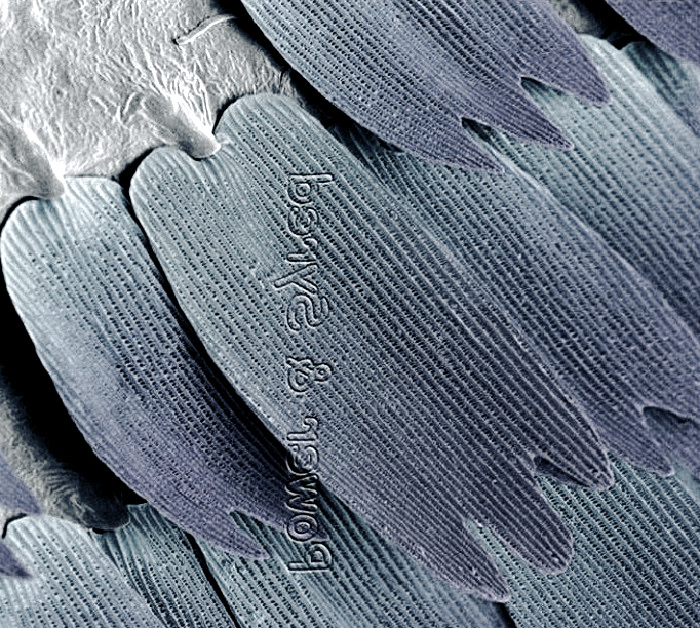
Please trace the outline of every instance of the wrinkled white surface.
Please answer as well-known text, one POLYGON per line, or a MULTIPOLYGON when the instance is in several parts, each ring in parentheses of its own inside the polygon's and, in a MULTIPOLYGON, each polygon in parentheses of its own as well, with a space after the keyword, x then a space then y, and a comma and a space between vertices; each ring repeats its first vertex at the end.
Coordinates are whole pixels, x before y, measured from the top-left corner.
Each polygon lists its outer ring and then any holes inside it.
POLYGON ((0 0, 0 216, 1 220, 10 204, 23 196, 55 197, 63 191, 63 175, 99 175, 113 177, 150 149, 163 144, 177 145, 199 158, 218 149, 211 131, 220 108, 244 94, 266 91, 292 93, 288 73, 237 27, 235 19, 208 19, 221 14, 210 0, 0 0), (203 22, 200 35, 187 36, 203 22))

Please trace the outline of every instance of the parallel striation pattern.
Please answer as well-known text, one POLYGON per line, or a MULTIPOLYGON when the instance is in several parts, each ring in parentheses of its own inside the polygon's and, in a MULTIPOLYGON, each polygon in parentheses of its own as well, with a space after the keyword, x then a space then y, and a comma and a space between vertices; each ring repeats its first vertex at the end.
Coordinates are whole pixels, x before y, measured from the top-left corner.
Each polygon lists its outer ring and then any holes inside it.
POLYGON ((30 576, 26 569, 2 540, 0 540, 0 577, 4 576, 16 578, 25 578, 30 576))
POLYGON ((148 255, 143 234, 129 217, 128 206, 118 185, 104 180, 77 179, 70 181, 69 191, 61 200, 28 202, 13 212, 1 236, 2 261, 9 293, 62 399, 93 450, 130 487, 183 528, 222 547, 257 556, 264 555, 259 547, 237 529, 227 512, 236 508, 280 527, 285 524, 283 448, 265 431, 195 346, 192 331, 169 298, 162 277, 148 255))
POLYGON ((543 109, 572 136, 576 149, 567 153, 547 151, 531 145, 518 144, 498 132, 488 134, 492 143, 548 188, 561 204, 600 234, 608 243, 653 283, 697 334, 700 330, 700 210, 700 140, 663 100, 652 84, 636 69, 626 54, 605 42, 584 37, 599 68, 603 71, 611 86, 615 104, 605 109, 582 106, 568 96, 532 86, 531 92, 543 109))
POLYGON ((282 441, 310 415, 321 425, 319 470, 325 484, 387 537, 442 575, 481 596, 498 600, 507 596, 505 585, 484 550, 464 532, 464 517, 490 526, 525 558, 548 573, 563 570, 572 550, 568 532, 550 512, 534 482, 535 458, 542 458, 575 481, 604 488, 611 481, 605 455, 592 429, 512 335, 502 313, 476 286, 465 286, 438 239, 404 219, 405 211, 322 126, 287 99, 263 96, 242 99, 227 110, 218 133, 222 151, 200 163, 175 150, 156 150, 138 169, 129 188, 132 202, 179 301, 206 348, 239 393, 282 441))
POLYGON ((671 106, 677 115, 689 125, 696 135, 700 136, 700 67, 693 63, 681 60, 664 52, 655 46, 647 42, 633 42, 624 47, 624 52, 671 106))
POLYGON ((28 566, 33 578, 23 580, 0 578, 0 624, 5 628, 132 628, 164 628, 163 624, 155 617, 143 599, 131 589, 116 568, 92 542, 85 531, 78 525, 46 515, 41 518, 24 518, 9 524, 7 543, 28 566))
POLYGON ((17 477, 29 489, 43 513, 66 518, 80 524, 108 529, 124 524, 128 516, 121 500, 133 498, 129 491, 94 454, 73 422, 36 353, 34 346, 21 320, 15 311, 3 280, 0 284, 0 319, 2 323, 2 340, 0 344, 0 451, 17 477))
POLYGON ((209 565, 243 628, 252 628, 262 625, 296 628, 417 627, 448 628, 509 628, 500 605, 478 600, 435 578, 420 564, 389 544, 338 500, 323 491, 318 494, 318 508, 324 518, 329 535, 328 546, 332 549, 333 561, 330 571, 311 574, 290 573, 288 565, 301 559, 301 550, 287 536, 244 516, 234 515, 239 526, 268 549, 271 557, 266 561, 255 561, 221 551, 203 544, 203 550, 209 565))
POLYGON ((613 459, 616 483, 609 491, 596 493, 589 490, 577 490, 543 479, 543 487, 550 502, 572 527, 577 551, 567 572, 555 577, 543 576, 518 561, 486 532, 480 537, 496 552, 513 588, 513 595, 507 608, 518 627, 539 628, 543 626, 565 626, 574 628, 634 626, 644 628, 700 626, 700 548, 697 541, 700 534, 700 506, 675 478, 659 478, 613 459))
MULTIPOLYGON (((643 420, 644 407, 660 407, 700 421, 700 343, 682 319, 672 310, 654 287, 529 176, 504 160, 504 174, 469 172, 439 166, 384 148, 371 134, 343 126, 336 133, 409 210, 413 218, 431 230, 460 262, 466 276, 484 285, 523 332, 523 337, 557 376, 560 383, 594 423, 605 445, 635 464, 666 474, 673 472, 664 452, 669 448, 675 458, 696 457, 692 469, 700 466, 700 448, 683 453, 689 434, 680 432, 659 444, 643 420)), ((700 428, 690 422, 685 431, 694 430, 697 438, 700 428)))
MULTIPOLYGON (((92 539, 116 565, 132 589, 139 593, 162 623, 173 628, 203 626, 221 628, 233 628, 235 624, 206 578, 185 533, 162 517, 149 504, 129 507, 130 519, 129 525, 117 531, 91 535, 92 539)), ((253 563, 266 562, 252 560, 253 563)))
POLYGON ((30 491, 44 513, 65 518, 83 525, 109 529, 125 524, 129 516, 120 500, 123 486, 94 455, 66 411, 37 357, 24 329, 14 313, 9 312, 11 305, 5 293, 0 298, 4 334, 0 349, 0 452, 16 475, 30 491))
POLYGON ((694 0, 606 0, 632 26, 643 35, 668 52, 700 64, 700 1, 694 0))
POLYGON ((645 422, 654 438, 669 454, 674 459, 674 465, 688 471, 700 480, 700 427, 695 421, 656 407, 649 407, 644 410, 645 422))
POLYGON ((527 0, 515 3, 504 0, 477 0, 467 3, 450 0, 415 1, 411 0, 379 0, 372 2, 352 2, 333 0, 320 5, 312 0, 242 0, 251 15, 286 60, 332 103, 382 138, 414 154, 435 161, 469 168, 498 169, 498 163, 459 127, 463 117, 510 132, 516 137, 561 148, 571 147, 567 139, 541 113, 520 86, 520 77, 527 76, 572 92, 586 100, 600 104, 608 102, 608 93, 583 47, 546 0, 527 0))

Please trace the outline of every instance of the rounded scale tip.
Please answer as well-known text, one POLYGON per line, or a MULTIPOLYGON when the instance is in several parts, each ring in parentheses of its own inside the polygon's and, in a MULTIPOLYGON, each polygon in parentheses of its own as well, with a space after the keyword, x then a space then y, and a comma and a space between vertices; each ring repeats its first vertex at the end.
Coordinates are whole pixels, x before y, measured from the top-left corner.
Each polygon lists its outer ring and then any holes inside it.
POLYGON ((242 539, 239 535, 231 548, 236 553, 247 558, 258 560, 267 560, 270 556, 269 552, 261 545, 255 541, 246 539, 242 539))

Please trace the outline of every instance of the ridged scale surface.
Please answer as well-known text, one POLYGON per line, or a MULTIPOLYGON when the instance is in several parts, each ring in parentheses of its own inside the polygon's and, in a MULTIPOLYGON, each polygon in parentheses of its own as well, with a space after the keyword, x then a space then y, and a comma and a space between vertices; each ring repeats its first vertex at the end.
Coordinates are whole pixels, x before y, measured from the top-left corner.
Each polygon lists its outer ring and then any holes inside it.
MULTIPOLYGON (((0 371, 0 451, 15 475, 23 482, 44 513, 64 517, 79 524, 107 529, 127 523, 127 513, 116 494, 116 479, 94 456, 60 402, 53 404, 56 394, 46 374, 37 360, 20 366, 23 357, 14 352, 19 348, 14 345, 7 348, 0 371)), ((13 334, 17 331, 8 328, 8 333, 13 334)))
POLYGON ((696 0, 607 0, 610 5, 632 26, 643 35, 668 52, 700 64, 700 2, 696 0))
POLYGON ((73 179, 68 193, 60 200, 27 202, 12 214, 2 234, 2 261, 9 293, 32 338, 41 359, 75 421, 96 454, 135 491, 189 532, 231 550, 262 556, 260 548, 237 530, 228 512, 235 507, 280 527, 285 525, 283 449, 265 432, 193 343, 193 333, 167 295, 162 277, 148 255, 142 233, 130 218, 124 195, 116 184, 103 180, 73 179))
POLYGON ((633 42, 624 47, 624 52, 670 105, 678 116, 689 125, 696 135, 700 136, 700 67, 692 62, 683 61, 661 50, 648 42, 633 42))
MULTIPOLYGON (((670 435, 663 444, 645 423, 642 411, 644 407, 661 407, 686 417, 700 418, 700 344, 686 324, 646 280, 530 177, 507 162, 504 174, 466 172, 430 164, 406 154, 388 150, 367 133, 340 127, 337 132, 351 149, 401 201, 415 220, 428 227, 460 262, 466 276, 484 284, 522 331, 522 337, 546 362, 568 394, 579 403, 608 447, 641 467, 668 474, 672 469, 664 454, 678 448, 677 458, 695 457, 694 468, 700 463, 700 447, 683 454, 689 434, 670 435)), ((700 432, 694 423, 685 429, 700 432)))
POLYGON ((244 6, 286 60, 329 100, 361 124, 401 148, 422 157, 467 168, 498 169, 498 164, 459 128, 464 117, 508 131, 518 137, 564 148, 570 145, 564 136, 544 117, 520 88, 520 76, 529 76, 579 94, 587 100, 603 103, 609 98, 605 87, 579 42, 546 0, 528 0, 517 3, 500 0, 478 0, 463 4, 454 0, 435 0, 420 3, 407 0, 381 0, 360 3, 335 0, 320 5, 310 0, 244 0, 244 6))
POLYGON ((251 628, 261 625, 284 626, 291 628, 340 628, 409 626, 419 628, 459 628, 466 626, 477 628, 507 628, 508 624, 499 605, 481 601, 435 578, 419 563, 388 543, 338 500, 322 491, 318 495, 318 507, 329 534, 328 546, 333 554, 332 569, 314 574, 295 574, 288 571, 288 564, 300 560, 300 548, 285 535, 244 516, 236 515, 237 524, 268 550, 272 557, 267 561, 255 561, 221 551, 203 544, 203 550, 211 570, 219 582, 242 627, 251 628))
POLYGON ((641 273, 651 281, 696 332, 700 331, 700 211, 700 140, 675 114, 624 53, 605 42, 584 37, 596 63, 610 83, 615 103, 604 109, 583 106, 568 96, 532 86, 531 92, 543 109, 570 134, 577 148, 567 153, 546 151, 531 145, 516 144, 498 131, 489 135, 492 144, 506 154, 521 168, 529 172, 568 209, 597 232, 641 273))
POLYGON ((151 506, 146 504, 129 508, 130 521, 128 525, 116 531, 90 535, 92 540, 117 567, 130 587, 140 594, 164 625, 174 628, 203 626, 221 628, 236 626, 218 596, 207 580, 195 555, 190 541, 182 531, 158 514, 151 506))
POLYGON ((675 478, 661 478, 633 468, 619 460, 613 460, 616 483, 609 491, 596 493, 589 490, 575 490, 543 479, 543 488, 550 502, 570 525, 574 534, 576 551, 568 572, 554 577, 542 576, 516 559, 485 532, 480 537, 496 552, 512 586, 513 594, 507 608, 517 627, 565 626, 574 628, 635 626, 641 628, 651 628, 696 626, 700 624, 700 548, 697 541, 700 534, 700 506, 675 478))
POLYGON ((507 589, 487 556, 463 530, 465 516, 491 526, 527 559, 549 573, 563 569, 571 551, 568 533, 550 513, 534 484, 534 458, 539 456, 584 485, 608 486, 607 462, 591 428, 511 334, 501 312, 477 290, 456 284, 455 269, 435 237, 403 220, 404 211, 322 127, 289 100, 263 96, 243 99, 228 109, 218 131, 223 150, 201 163, 175 151, 157 151, 143 162, 129 188, 134 207, 180 303, 209 352, 236 389, 281 440, 308 416, 315 417, 322 427, 319 474, 326 485, 390 539, 449 579, 486 598, 504 599, 507 589), (287 195, 291 174, 331 176, 333 182, 298 188, 312 200, 317 221, 297 214, 287 195), (316 286, 284 280, 310 251, 318 258, 304 271, 316 286), (327 317, 320 302, 309 326, 301 325, 301 306, 313 297, 327 299, 327 317), (287 231, 291 220, 296 232, 314 224, 305 241, 287 231), (315 324, 316 313, 327 320, 315 324))
POLYGON ((164 628, 163 624, 155 617, 143 599, 131 589, 113 564, 92 542, 85 531, 78 525, 46 515, 41 518, 24 518, 9 524, 8 544, 25 563, 33 577, 29 579, 0 579, 0 625, 6 628, 164 628))

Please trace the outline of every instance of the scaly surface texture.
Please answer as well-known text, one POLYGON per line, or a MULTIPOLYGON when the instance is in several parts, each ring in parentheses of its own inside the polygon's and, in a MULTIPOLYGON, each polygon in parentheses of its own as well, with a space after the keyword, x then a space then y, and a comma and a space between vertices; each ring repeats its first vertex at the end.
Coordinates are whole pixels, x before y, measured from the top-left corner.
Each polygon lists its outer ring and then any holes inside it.
POLYGON ((464 531, 464 517, 487 524, 528 560, 546 572, 562 571, 571 553, 569 533, 551 513, 534 483, 535 458, 542 458, 578 483, 605 487, 610 480, 606 457, 592 429, 512 335, 502 314, 476 287, 460 283, 448 252, 431 233, 407 222, 405 209, 383 190, 352 155, 289 99, 259 96, 242 99, 228 109, 218 131, 222 151, 200 163, 175 150, 157 150, 140 165, 129 189, 134 207, 184 311, 208 351, 237 390, 281 441, 310 417, 319 425, 319 475, 330 489, 390 539, 452 581, 481 596, 498 600, 507 596, 505 584, 484 550, 464 531))
POLYGON ((571 489, 543 478, 543 488, 550 502, 570 525, 574 533, 576 551, 568 572, 554 577, 543 576, 518 561, 485 531, 480 537, 496 552, 512 586, 513 595, 507 607, 517 627, 565 626, 574 628, 634 626, 641 628, 696 626, 700 624, 700 548, 697 541, 700 534, 700 506, 675 478, 662 479, 614 460, 616 485, 604 492, 571 489))
POLYGON ((148 255, 142 233, 131 219, 121 189, 113 182, 76 178, 62 200, 26 202, 12 214, 1 236, 2 261, 8 290, 45 366, 68 409, 93 450, 131 488, 188 531, 228 549, 261 556, 261 548, 238 531, 227 512, 236 508, 280 527, 285 526, 283 448, 261 427, 193 343, 193 334, 166 293, 164 281, 148 255))
POLYGON ((652 282, 695 331, 700 331, 700 210, 700 139, 678 118, 652 85, 636 68, 623 51, 616 50, 608 43, 586 37, 586 41, 598 66, 609 81, 615 103, 606 109, 583 106, 568 96, 532 86, 531 92, 543 109, 570 134, 576 146, 575 150, 565 153, 548 151, 514 142, 498 132, 488 134, 492 143, 543 184, 568 209, 597 232, 616 250, 652 282))
MULTIPOLYGON (((36 355, 25 330, 13 309, 3 283, 0 289, 0 319, 2 323, 2 338, 0 344, 0 526, 4 529, 7 520, 21 513, 35 514, 39 512, 65 517, 82 524, 109 528, 126 523, 127 513, 117 496, 123 486, 95 457, 66 412, 36 355)), ((17 576, 28 575, 0 540, 0 573, 17 576)))
POLYGON ((235 624, 221 601, 207 580, 193 551, 192 545, 184 532, 162 517, 149 504, 129 507, 130 523, 117 531, 91 535, 93 540, 116 565, 130 587, 140 594, 164 625, 174 628, 203 626, 221 628, 233 628, 235 624))
POLYGON ((120 500, 123 486, 95 456, 72 421, 41 364, 26 331, 14 311, 3 285, 0 289, 0 313, 3 323, 3 336, 0 345, 0 451, 15 474, 27 487, 44 513, 67 518, 83 525, 109 529, 127 523, 127 512, 120 500))
POLYGON ((414 219, 429 228, 460 262, 466 276, 480 281, 522 330, 523 338, 553 371, 563 387, 592 420, 606 446, 639 466, 667 474, 672 471, 666 452, 696 468, 700 467, 699 427, 690 420, 682 432, 666 429, 667 437, 658 443, 658 434, 645 424, 642 409, 657 406, 700 421, 700 345, 691 330, 655 289, 600 238, 522 171, 506 162, 504 174, 468 172, 430 164, 406 154, 388 150, 368 133, 340 127, 337 132, 351 149, 398 198, 414 219))
POLYGON ((329 1, 320 6, 312 0, 242 0, 254 20, 290 64, 330 101, 382 138, 418 156, 463 167, 499 168, 490 155, 464 133, 459 122, 463 117, 504 130, 519 138, 561 148, 570 146, 566 138, 541 113, 520 87, 520 77, 527 76, 576 94, 589 102, 606 103, 608 92, 580 43, 546 0, 527 0, 516 3, 503 0, 478 0, 467 3, 450 0, 415 1, 411 0, 380 0, 372 2, 329 1))
POLYGON ((700 136, 700 67, 690 62, 684 61, 666 53, 648 42, 632 42, 623 49, 625 53, 671 106, 679 117, 689 125, 696 135, 700 136))
POLYGON ((479 600, 437 579, 420 564, 392 546, 335 498, 322 491, 317 494, 317 505, 329 534, 328 546, 332 552, 332 565, 328 571, 309 574, 290 571, 289 566, 303 559, 303 550, 287 536, 244 516, 235 515, 238 525, 269 551, 270 560, 255 561, 203 545, 207 561, 243 628, 262 626, 288 626, 292 628, 420 627, 447 628, 471 627, 478 628, 509 628, 500 606, 479 600))
POLYGON ((0 540, 0 580, 2 576, 7 576, 13 578, 25 578, 31 575, 27 571, 21 563, 7 546, 4 541, 0 540))
POLYGON ((23 196, 55 197, 64 191, 63 175, 99 175, 115 177, 151 148, 166 144, 178 145, 197 157, 210 154, 218 148, 210 133, 220 108, 240 95, 262 91, 294 93, 287 70, 278 66, 268 53, 239 28, 233 16, 222 15, 211 0, 78 0, 8 0, 0 5, 0 75, 4 87, 0 96, 0 220, 8 204, 23 196))
POLYGON ((665 50, 696 63, 700 63, 700 1, 694 0, 606 0, 635 29, 665 50))
POLYGON ((92 542, 85 531, 80 526, 49 516, 39 518, 24 518, 9 524, 7 543, 26 564, 33 577, 21 580, 4 578, 0 580, 0 624, 5 628, 147 628, 164 628, 163 624, 155 617, 144 600, 130 588, 117 569, 92 542))

